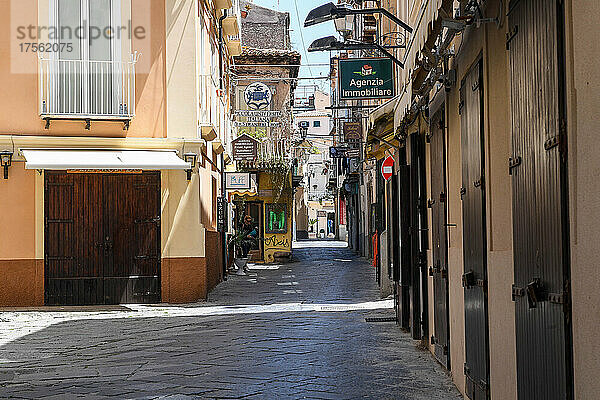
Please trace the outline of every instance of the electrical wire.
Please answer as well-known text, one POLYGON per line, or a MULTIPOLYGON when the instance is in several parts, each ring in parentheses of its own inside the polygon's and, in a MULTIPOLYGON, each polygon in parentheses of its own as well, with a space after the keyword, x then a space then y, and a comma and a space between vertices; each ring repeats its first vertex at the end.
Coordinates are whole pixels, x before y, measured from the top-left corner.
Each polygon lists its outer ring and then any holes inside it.
MULTIPOLYGON (((307 50, 304 39, 302 30, 302 26, 300 22, 300 18, 298 9, 297 0, 294 0, 295 9, 300 33, 301 40, 303 47, 304 53, 306 57, 307 63, 308 61, 308 57, 307 50)), ((312 76, 313 74, 310 65, 308 67, 310 75, 312 76)))

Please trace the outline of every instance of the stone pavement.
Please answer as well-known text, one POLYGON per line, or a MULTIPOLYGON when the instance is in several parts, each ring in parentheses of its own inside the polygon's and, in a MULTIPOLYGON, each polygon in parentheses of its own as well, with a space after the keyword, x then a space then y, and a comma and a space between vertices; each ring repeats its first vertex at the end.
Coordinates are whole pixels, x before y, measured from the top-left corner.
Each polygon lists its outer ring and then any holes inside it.
POLYGON ((241 398, 262 399, 462 399, 449 378, 428 352, 417 349, 416 343, 393 323, 366 323, 365 316, 393 316, 391 301, 379 300, 373 271, 368 262, 357 257, 339 242, 299 242, 294 252, 294 262, 278 266, 255 266, 248 276, 232 276, 211 293, 207 302, 180 306, 168 305, 82 308, 76 310, 8 311, 0 313, 0 398, 89 399, 112 397, 126 399, 233 399, 241 398))

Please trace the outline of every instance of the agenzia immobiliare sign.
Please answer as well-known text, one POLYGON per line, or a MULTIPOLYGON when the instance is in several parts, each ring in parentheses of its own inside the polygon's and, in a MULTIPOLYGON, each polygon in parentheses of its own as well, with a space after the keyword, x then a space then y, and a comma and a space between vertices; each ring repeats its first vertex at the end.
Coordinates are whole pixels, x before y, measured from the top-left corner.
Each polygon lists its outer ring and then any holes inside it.
POLYGON ((359 58, 355 59, 343 59, 339 61, 339 76, 340 100, 365 99, 385 99, 394 97, 395 93, 393 65, 392 60, 388 58, 359 58))

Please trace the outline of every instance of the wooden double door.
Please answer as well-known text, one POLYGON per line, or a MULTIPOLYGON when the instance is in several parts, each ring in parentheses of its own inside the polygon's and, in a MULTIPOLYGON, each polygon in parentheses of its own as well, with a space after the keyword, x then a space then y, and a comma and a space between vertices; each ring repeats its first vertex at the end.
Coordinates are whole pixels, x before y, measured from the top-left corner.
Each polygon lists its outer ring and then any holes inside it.
POLYGON ((106 174, 74 173, 46 171, 45 179, 45 305, 77 305, 161 302, 160 284, 161 243, 160 228, 160 172, 146 172, 137 174, 106 174))

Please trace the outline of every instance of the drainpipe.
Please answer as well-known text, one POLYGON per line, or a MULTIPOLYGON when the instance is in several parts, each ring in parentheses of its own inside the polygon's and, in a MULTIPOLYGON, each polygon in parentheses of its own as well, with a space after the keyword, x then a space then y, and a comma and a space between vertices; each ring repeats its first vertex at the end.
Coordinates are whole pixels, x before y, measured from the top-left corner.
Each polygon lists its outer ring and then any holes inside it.
MULTIPOLYGON (((223 49, 223 21, 227 16, 227 10, 223 10, 223 14, 218 21, 219 43, 219 67, 220 89, 222 93, 224 87, 223 80, 223 58, 224 54, 223 49)), ((223 260, 222 272, 223 280, 227 280, 227 266, 228 262, 227 257, 228 256, 227 235, 224 228, 221 233, 222 253, 222 262, 223 260)), ((224 152, 220 154, 221 176, 221 193, 223 204, 227 204, 227 199, 225 187, 225 165, 224 152)), ((228 207, 225 207, 224 223, 223 229, 228 221, 228 207)))
POLYGON ((227 10, 223 10, 223 15, 219 18, 218 22, 219 42, 219 51, 220 55, 219 60, 219 67, 220 85, 220 89, 223 90, 223 34, 223 21, 227 16, 227 10))

